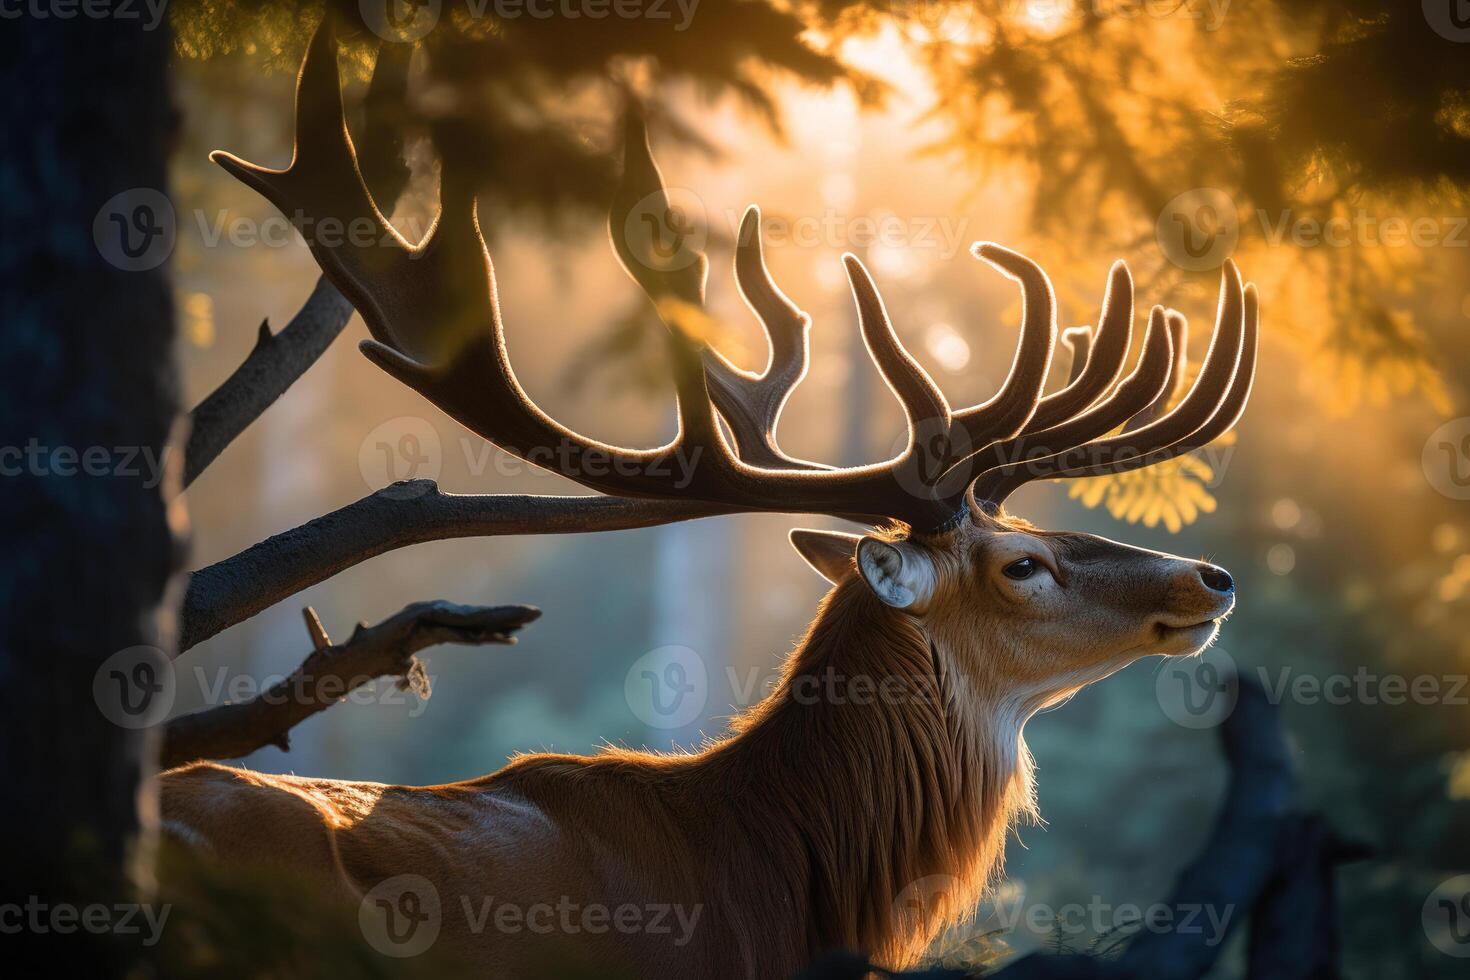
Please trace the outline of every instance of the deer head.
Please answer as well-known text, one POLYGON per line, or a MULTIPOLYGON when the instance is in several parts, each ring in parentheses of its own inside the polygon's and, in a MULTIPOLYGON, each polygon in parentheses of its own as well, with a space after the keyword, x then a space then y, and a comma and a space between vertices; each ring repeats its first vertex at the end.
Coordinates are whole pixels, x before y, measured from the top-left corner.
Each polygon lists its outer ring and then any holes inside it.
MULTIPOLYGON (((447 152, 442 162, 440 216, 420 244, 407 243, 379 212, 361 177, 343 115, 334 44, 325 24, 311 42, 298 85, 295 153, 287 169, 273 172, 219 151, 212 158, 281 208, 320 227, 373 228, 377 234, 313 238, 309 245, 326 275, 360 311, 373 337, 361 347, 371 360, 496 446, 608 495, 701 500, 712 513, 767 511, 835 515, 889 528, 865 537, 799 530, 792 539, 809 562, 835 583, 855 572, 884 603, 919 619, 962 658, 982 659, 1047 701, 1144 653, 1191 653, 1207 643, 1234 600, 1229 574, 1212 566, 1127 547, 1090 535, 1041 531, 1003 512, 1004 500, 1025 482, 1125 472, 1199 449, 1232 428, 1244 409, 1254 376, 1258 313, 1257 292, 1226 262, 1212 341, 1192 385, 1174 403, 1185 378, 1183 317, 1154 306, 1132 369, 1124 375, 1134 331, 1133 283, 1123 262, 1111 269, 1097 328, 1074 328, 1061 338, 1074 355, 1068 383, 1053 394, 1044 391, 1058 337, 1052 284, 1034 261, 993 243, 977 243, 972 253, 1020 284, 1024 317, 1011 369, 999 392, 982 404, 956 409, 898 339, 873 280, 856 255, 843 257, 867 350, 909 421, 908 446, 891 460, 837 469, 782 453, 775 433, 783 405, 806 371, 809 318, 775 284, 763 260, 758 209, 746 211, 733 270, 742 295, 767 332, 772 353, 762 373, 745 372, 675 324, 669 331, 680 431, 669 444, 648 450, 612 446, 572 431, 543 412, 518 384, 505 343, 491 259, 480 230, 473 167, 460 155, 447 152)), ((702 303, 707 264, 703 255, 659 253, 630 234, 629 208, 669 205, 641 125, 631 114, 625 144, 625 175, 609 218, 615 250, 629 273, 655 298, 702 303)))
POLYGON ((976 687, 1011 700, 1024 718, 1145 655, 1191 655, 1209 644, 1234 604, 1233 581, 1224 568, 1124 545, 1092 534, 1044 531, 1021 520, 979 511, 950 531, 935 535, 878 533, 865 536, 801 529, 792 532, 792 543, 807 561, 834 585, 856 578, 883 602, 912 616, 952 668, 976 687))

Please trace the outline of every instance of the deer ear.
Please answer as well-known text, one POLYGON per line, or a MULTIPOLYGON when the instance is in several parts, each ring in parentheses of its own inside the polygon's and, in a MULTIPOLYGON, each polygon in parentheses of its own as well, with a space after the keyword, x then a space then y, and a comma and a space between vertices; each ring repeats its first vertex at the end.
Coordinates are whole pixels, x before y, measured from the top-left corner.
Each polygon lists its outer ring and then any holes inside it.
POLYGON ((861 538, 857 551, 857 564, 860 575, 881 601, 893 607, 917 613, 926 607, 935 590, 936 574, 932 561, 923 551, 906 542, 891 542, 870 536, 861 538))
POLYGON ((826 580, 835 585, 853 572, 855 555, 861 536, 839 532, 798 528, 790 531, 789 538, 793 546, 805 561, 826 580))

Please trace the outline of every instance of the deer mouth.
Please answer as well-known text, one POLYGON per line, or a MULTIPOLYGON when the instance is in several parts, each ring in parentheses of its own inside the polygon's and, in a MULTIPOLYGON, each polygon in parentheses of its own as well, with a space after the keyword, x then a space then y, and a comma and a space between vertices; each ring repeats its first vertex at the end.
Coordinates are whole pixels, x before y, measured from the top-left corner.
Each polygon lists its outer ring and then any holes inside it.
POLYGON ((1153 628, 1161 640, 1168 637, 1215 630, 1234 609, 1235 601, 1233 594, 1226 594, 1211 602, 1182 604, 1194 608, 1176 613, 1164 613, 1157 618, 1153 628))
POLYGON ((1167 655, 1186 655, 1195 653, 1207 646, 1214 640, 1225 617, 1221 615, 1193 622, 1181 623, 1160 621, 1155 623, 1154 628, 1158 646, 1155 652, 1167 655))
POLYGON ((1223 621, 1224 616, 1218 616, 1196 622, 1184 624, 1176 624, 1161 622, 1155 623, 1155 630, 1161 638, 1182 633, 1218 628, 1223 621))

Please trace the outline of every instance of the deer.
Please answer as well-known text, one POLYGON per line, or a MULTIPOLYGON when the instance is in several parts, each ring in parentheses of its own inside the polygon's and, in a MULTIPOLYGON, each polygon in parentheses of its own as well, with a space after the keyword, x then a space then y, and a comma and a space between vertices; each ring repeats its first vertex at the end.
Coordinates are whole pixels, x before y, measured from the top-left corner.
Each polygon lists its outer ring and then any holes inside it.
MULTIPOLYGON (((957 410, 901 342, 871 276, 857 256, 843 257, 866 350, 907 418, 907 448, 886 462, 832 467, 783 453, 776 435, 784 404, 807 372, 810 319, 775 283, 763 256, 758 209, 745 213, 733 276, 771 348, 764 372, 746 372, 676 322, 667 333, 680 428, 669 444, 648 450, 609 445, 570 430, 542 411, 520 386, 510 361, 469 160, 443 151, 439 216, 420 244, 407 243, 378 210, 362 178, 344 119, 333 37, 322 27, 311 41, 298 81, 295 152, 286 170, 270 170, 218 151, 212 158, 287 214, 369 225, 376 236, 309 243, 321 270, 361 313, 371 336, 360 348, 381 369, 502 450, 560 473, 603 496, 696 503, 686 517, 763 512, 823 515, 866 525, 865 533, 793 529, 793 547, 831 586, 772 689, 706 746, 669 755, 611 746, 594 755, 523 754, 493 773, 439 786, 406 786, 275 775, 201 761, 162 774, 159 789, 164 827, 221 863, 288 868, 363 910, 396 938, 430 921, 434 947, 488 977, 546 976, 578 965, 635 977, 789 977, 829 950, 860 950, 888 969, 920 963, 934 938, 973 910, 1001 870, 1008 834, 1036 812, 1032 759, 1022 734, 1029 718, 1142 657, 1196 655, 1214 640, 1235 603, 1235 582, 1223 568, 1082 533, 1042 529, 1005 510, 1007 497, 1029 482, 1122 473, 1205 447, 1239 422, 1256 375, 1258 292, 1226 261, 1210 345, 1188 385, 1183 316, 1155 305, 1135 351, 1133 279, 1122 261, 1111 267, 1097 325, 1061 334, 1073 360, 1062 386, 1047 392, 1059 335, 1053 286, 1036 262, 992 242, 973 252, 1015 282, 1022 295, 1020 335, 1007 377, 989 401, 957 410), (837 697, 812 682, 836 676, 854 696, 837 697), (674 455, 692 463, 682 487, 672 479, 674 455)), ((619 228, 633 200, 667 201, 641 124, 629 124, 624 182, 614 202, 613 245, 626 270, 654 297, 701 302, 707 265, 701 253, 666 262, 619 228)))

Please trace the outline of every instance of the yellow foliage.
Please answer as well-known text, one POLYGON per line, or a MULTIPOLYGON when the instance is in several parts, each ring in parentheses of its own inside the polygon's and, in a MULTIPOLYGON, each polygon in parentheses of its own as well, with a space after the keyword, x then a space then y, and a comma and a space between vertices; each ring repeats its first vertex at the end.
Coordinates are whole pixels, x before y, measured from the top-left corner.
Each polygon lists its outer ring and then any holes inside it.
MULTIPOLYGON (((1132 471, 1070 480, 1069 497, 1080 500, 1087 508, 1105 507, 1113 518, 1152 527, 1163 524, 1170 533, 1177 533, 1186 525, 1194 523, 1201 513, 1213 513, 1218 505, 1208 488, 1216 481, 1216 471, 1208 462, 1193 453, 1180 456, 1132 471)), ((1181 385, 1172 402, 1176 403, 1191 386, 1199 370, 1197 362, 1186 365, 1181 385)), ((1209 445, 1221 447, 1234 445, 1237 435, 1232 429, 1209 445)))
POLYGON ((1185 525, 1193 523, 1201 513, 1212 513, 1216 508, 1216 501, 1207 488, 1216 476, 1214 470, 1205 460, 1186 454, 1154 465, 1124 473, 1070 480, 1069 496, 1092 509, 1102 504, 1114 518, 1155 528, 1161 521, 1171 533, 1176 533, 1185 525))

